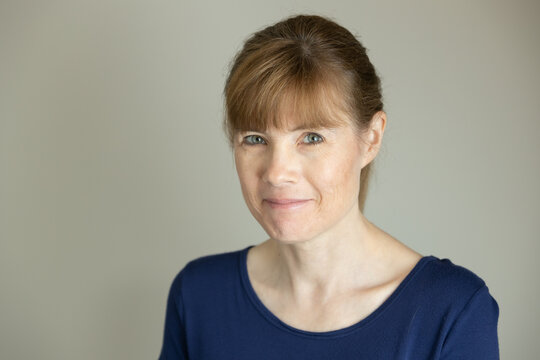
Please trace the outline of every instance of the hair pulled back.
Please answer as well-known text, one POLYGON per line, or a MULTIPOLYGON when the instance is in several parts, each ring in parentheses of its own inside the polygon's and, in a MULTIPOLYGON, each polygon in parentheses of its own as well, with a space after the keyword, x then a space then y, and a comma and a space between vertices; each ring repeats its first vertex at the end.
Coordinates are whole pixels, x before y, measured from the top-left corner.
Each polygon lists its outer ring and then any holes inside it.
MULTIPOLYGON (((343 124, 345 118, 360 134, 368 127, 373 116, 383 109, 380 80, 367 55, 365 47, 346 29, 329 19, 319 16, 300 15, 288 18, 253 34, 244 44, 243 49, 235 56, 225 87, 225 108, 224 129, 232 148, 234 135, 238 131, 250 131, 264 130, 271 126, 282 129, 288 127, 280 115, 285 106, 293 110, 295 121, 306 127, 313 128, 343 124)), ((359 207, 363 212, 368 186, 368 181, 372 162, 362 169, 360 178, 359 207)))

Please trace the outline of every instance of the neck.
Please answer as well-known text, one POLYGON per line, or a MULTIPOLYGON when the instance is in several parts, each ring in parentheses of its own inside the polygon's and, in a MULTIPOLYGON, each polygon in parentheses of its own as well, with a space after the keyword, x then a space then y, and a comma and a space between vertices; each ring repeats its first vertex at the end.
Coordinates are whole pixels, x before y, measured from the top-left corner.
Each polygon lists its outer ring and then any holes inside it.
POLYGON ((321 303, 333 296, 344 293, 351 289, 361 286, 369 280, 372 260, 378 253, 378 245, 373 238, 373 225, 362 215, 360 210, 350 212, 343 221, 329 232, 321 234, 316 238, 296 243, 284 243, 273 239, 269 240, 276 266, 276 283, 283 287, 285 292, 291 296, 291 300, 298 304, 305 304, 311 302, 321 303))

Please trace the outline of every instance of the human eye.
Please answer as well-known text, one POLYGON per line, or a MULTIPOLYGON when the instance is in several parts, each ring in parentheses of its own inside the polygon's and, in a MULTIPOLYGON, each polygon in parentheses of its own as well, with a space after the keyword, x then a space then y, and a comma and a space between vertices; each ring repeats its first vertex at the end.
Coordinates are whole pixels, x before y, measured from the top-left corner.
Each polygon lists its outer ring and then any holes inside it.
POLYGON ((310 145, 316 145, 324 141, 323 137, 320 135, 316 133, 309 133, 304 137, 304 141, 303 142, 310 145))
POLYGON ((263 138, 259 135, 258 135, 252 134, 254 135, 249 135, 244 137, 243 139, 243 143, 247 145, 251 145, 264 144, 265 142, 263 138))

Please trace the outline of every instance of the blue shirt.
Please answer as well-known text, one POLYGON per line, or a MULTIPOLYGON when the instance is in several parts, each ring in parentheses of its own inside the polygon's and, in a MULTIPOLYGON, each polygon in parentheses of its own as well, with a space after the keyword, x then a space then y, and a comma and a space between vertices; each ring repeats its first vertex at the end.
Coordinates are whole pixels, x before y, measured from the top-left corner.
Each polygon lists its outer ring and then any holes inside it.
POLYGON ((450 260, 427 256, 422 258, 386 301, 368 316, 354 325, 337 330, 325 332, 309 332, 287 325, 270 312, 257 296, 249 280, 246 262, 249 246, 242 250, 206 256, 190 261, 178 274, 171 285, 167 305, 163 344, 160 359, 221 360, 276 360, 293 359, 297 360, 334 359, 338 360, 357 359, 409 359, 413 360, 432 359, 499 359, 497 328, 499 310, 484 281, 467 269, 453 264, 450 260))

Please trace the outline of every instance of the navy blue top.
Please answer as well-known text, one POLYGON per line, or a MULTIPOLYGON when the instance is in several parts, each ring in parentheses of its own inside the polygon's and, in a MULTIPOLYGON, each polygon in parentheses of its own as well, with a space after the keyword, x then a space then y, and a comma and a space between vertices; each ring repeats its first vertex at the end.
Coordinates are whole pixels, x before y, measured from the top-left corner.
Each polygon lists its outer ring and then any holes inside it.
POLYGON ((483 280, 467 269, 453 264, 450 260, 429 256, 422 258, 386 301, 368 316, 356 324, 337 330, 325 332, 306 331, 287 325, 270 312, 257 296, 249 280, 246 262, 249 246, 242 250, 206 256, 190 261, 175 278, 170 289, 167 306, 163 342, 160 359, 221 360, 274 360, 293 359, 297 360, 332 359, 409 359, 413 360, 432 359, 499 359, 497 328, 499 309, 483 280))

